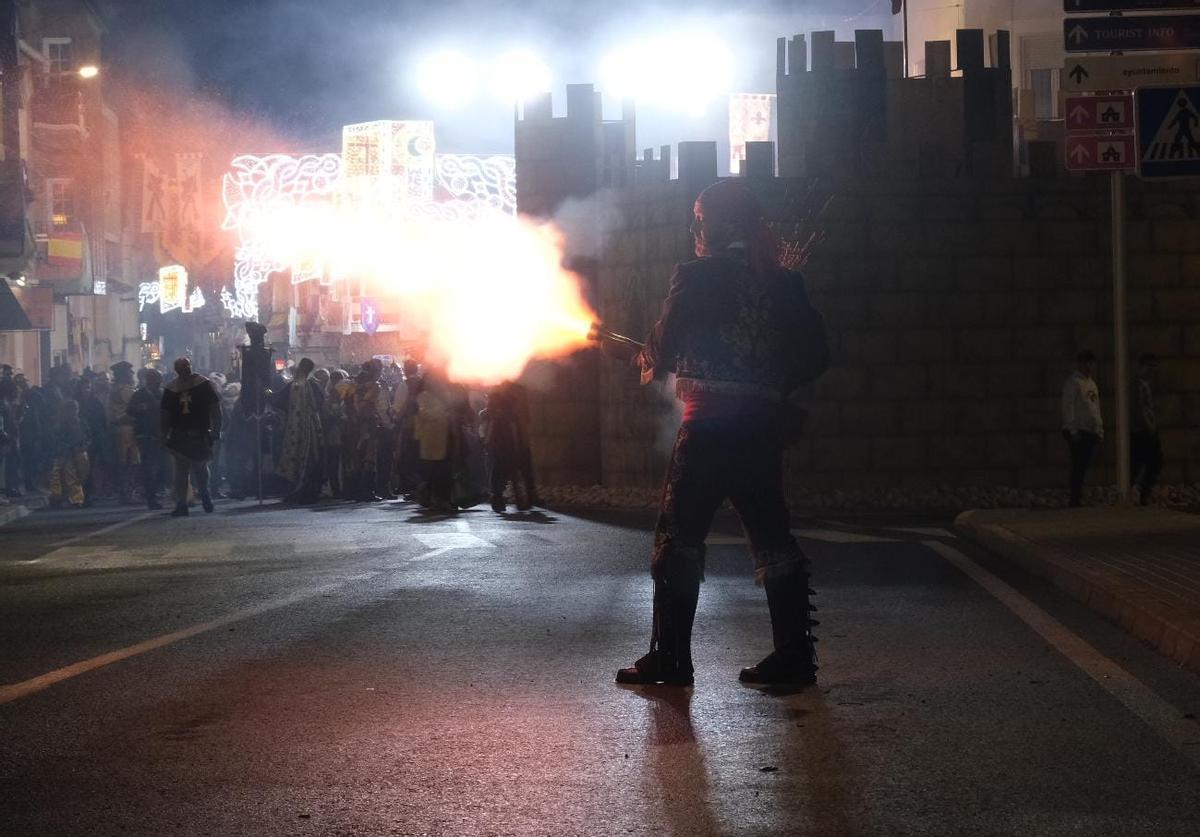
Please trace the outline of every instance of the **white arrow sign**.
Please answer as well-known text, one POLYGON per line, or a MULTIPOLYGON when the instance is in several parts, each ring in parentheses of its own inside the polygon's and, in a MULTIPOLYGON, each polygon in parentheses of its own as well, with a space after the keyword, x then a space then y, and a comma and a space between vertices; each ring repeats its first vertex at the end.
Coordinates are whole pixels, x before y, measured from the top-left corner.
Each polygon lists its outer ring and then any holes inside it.
POLYGON ((1088 120, 1089 113, 1087 109, 1081 105, 1077 105, 1071 110, 1070 117, 1075 123, 1080 124, 1086 123, 1088 120))
POLYGON ((1068 37, 1077 45, 1088 39, 1089 35, 1087 30, 1077 23, 1076 26, 1069 32, 1068 37))
POLYGON ((1090 159, 1090 153, 1081 145, 1074 147, 1071 153, 1072 159, 1078 164, 1082 164, 1086 162, 1090 159))

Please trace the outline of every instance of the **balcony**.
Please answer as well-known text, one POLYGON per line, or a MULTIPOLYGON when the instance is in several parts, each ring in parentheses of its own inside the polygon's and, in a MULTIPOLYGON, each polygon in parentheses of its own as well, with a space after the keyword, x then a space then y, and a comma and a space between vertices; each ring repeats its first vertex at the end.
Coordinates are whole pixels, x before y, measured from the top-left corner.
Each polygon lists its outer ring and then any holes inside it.
POLYGON ((44 87, 35 92, 32 103, 32 114, 35 127, 70 128, 85 132, 83 98, 82 93, 75 84, 61 83, 57 85, 44 87))

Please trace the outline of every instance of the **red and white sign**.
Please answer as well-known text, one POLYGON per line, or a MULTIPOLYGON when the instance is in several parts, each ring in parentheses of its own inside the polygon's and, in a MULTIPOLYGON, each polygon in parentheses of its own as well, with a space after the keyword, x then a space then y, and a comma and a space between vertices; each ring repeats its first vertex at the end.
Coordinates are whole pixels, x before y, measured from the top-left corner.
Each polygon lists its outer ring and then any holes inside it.
POLYGON ((1135 170, 1137 166, 1136 143, 1133 134, 1123 134, 1108 136, 1100 135, 1068 136, 1065 143, 1067 171, 1076 172, 1135 170))
POLYGON ((1124 94, 1093 96, 1068 96, 1065 100, 1065 117, 1068 131, 1098 130, 1117 131, 1134 130, 1135 126, 1133 93, 1124 94))

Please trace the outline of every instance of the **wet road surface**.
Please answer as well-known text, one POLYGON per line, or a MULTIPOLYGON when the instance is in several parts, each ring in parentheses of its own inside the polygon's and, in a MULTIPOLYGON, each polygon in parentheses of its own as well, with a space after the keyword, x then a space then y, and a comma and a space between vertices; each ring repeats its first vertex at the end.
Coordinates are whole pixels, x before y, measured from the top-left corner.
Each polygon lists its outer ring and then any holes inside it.
POLYGON ((647 564, 651 518, 644 514, 498 516, 479 509, 453 519, 420 517, 406 504, 285 509, 225 503, 215 515, 177 520, 127 509, 37 513, 0 530, 0 834, 774 835, 779 834, 1199 834, 1200 825, 1200 682, 1050 588, 965 544, 937 524, 802 521, 796 530, 813 559, 822 664, 819 687, 796 694, 769 694, 740 687, 736 672, 770 650, 766 605, 732 520, 713 534, 695 634, 696 688, 618 688, 614 671, 645 652, 651 613, 647 564))

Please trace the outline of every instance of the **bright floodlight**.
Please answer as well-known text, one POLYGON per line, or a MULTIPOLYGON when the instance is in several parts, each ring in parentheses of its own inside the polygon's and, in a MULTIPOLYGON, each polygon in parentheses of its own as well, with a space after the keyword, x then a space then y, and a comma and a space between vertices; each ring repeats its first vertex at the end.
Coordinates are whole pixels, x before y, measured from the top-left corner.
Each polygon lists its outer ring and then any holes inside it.
POLYGON ((88 79, 95 78, 99 73, 99 68, 94 65, 85 65, 80 67, 78 71, 79 76, 84 79, 88 79))
POLYGON ((734 76, 734 57, 728 45, 715 34, 700 32, 678 34, 627 44, 615 50, 604 59, 600 68, 601 83, 608 93, 618 98, 634 97, 648 104, 680 110, 693 115, 702 115, 712 101, 732 91, 734 76))
POLYGON ((423 95, 440 107, 457 108, 467 104, 475 95, 479 77, 478 67, 473 60, 461 52, 453 51, 445 51, 429 57, 419 69, 418 83, 423 95))
POLYGON ((552 83, 551 71, 539 57, 529 51, 512 51, 501 56, 496 63, 493 87, 495 93, 503 102, 522 102, 535 95, 549 91, 552 83))

